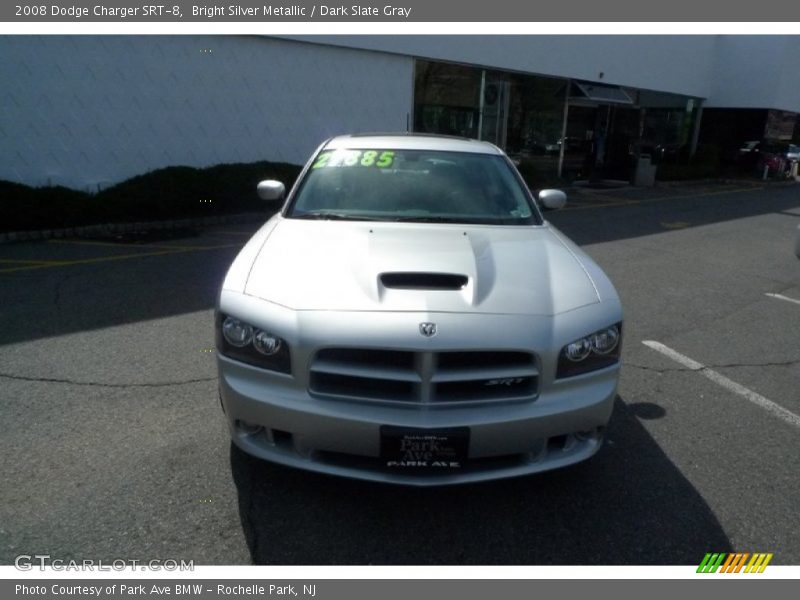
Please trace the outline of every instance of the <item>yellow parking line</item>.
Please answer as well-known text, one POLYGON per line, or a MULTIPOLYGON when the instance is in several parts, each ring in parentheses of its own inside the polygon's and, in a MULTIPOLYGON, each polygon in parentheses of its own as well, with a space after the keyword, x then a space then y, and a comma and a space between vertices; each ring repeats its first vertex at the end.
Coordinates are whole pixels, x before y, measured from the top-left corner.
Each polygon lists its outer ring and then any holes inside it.
POLYGON ((61 264, 62 261, 42 260, 33 260, 11 259, 0 259, 0 263, 19 264, 50 264, 54 265, 57 264, 61 264))
POLYGON ((171 250, 162 250, 155 252, 148 252, 129 254, 65 261, 49 264, 42 264, 0 269, 0 273, 7 273, 47 268, 52 268, 76 265, 96 263, 118 260, 124 260, 142 257, 157 256, 204 250, 209 250, 233 247, 237 247, 241 244, 229 244, 225 245, 200 247, 191 247, 179 248, 171 250))
POLYGON ((720 190, 698 194, 666 196, 646 199, 625 199, 603 195, 599 197, 611 199, 611 202, 576 206, 568 206, 563 210, 577 210, 615 206, 643 204, 668 200, 688 198, 696 198, 735 193, 760 190, 765 188, 765 186, 752 186, 725 190, 720 190))
POLYGON ((209 249, 221 246, 191 246, 143 243, 141 244, 127 244, 119 242, 104 242, 85 240, 49 240, 48 243, 53 244, 83 245, 119 247, 132 246, 142 248, 167 249, 168 250, 176 249, 182 250, 209 249))
POLYGON ((621 206, 639 204, 640 200, 628 200, 613 198, 611 202, 605 202, 593 204, 579 205, 568 205, 562 210, 580 210, 621 206))
POLYGON ((691 224, 690 222, 682 221, 677 221, 673 222, 659 222, 662 228, 675 230, 689 227, 691 224))

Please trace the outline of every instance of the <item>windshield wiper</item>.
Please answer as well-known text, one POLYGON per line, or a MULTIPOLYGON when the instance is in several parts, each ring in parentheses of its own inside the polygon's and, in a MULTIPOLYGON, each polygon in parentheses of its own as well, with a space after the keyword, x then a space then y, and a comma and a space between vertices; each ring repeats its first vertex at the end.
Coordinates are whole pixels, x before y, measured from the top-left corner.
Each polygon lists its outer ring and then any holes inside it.
POLYGON ((347 213, 343 213, 323 211, 313 211, 292 215, 288 218, 312 220, 330 220, 353 221, 373 221, 377 219, 358 215, 352 215, 347 213))

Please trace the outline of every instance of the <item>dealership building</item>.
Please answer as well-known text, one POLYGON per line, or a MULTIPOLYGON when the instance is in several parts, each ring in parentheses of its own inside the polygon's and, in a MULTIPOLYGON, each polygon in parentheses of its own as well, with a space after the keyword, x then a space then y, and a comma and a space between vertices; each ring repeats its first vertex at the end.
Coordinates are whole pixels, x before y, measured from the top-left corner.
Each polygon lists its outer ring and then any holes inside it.
POLYGON ((0 36, 0 179, 39 186, 48 184, 95 190, 151 170, 172 165, 207 166, 215 164, 267 160, 301 164, 326 137, 349 132, 412 131, 466 136, 491 141, 515 156, 528 157, 542 172, 566 178, 588 176, 601 167, 603 177, 628 178, 633 157, 645 155, 656 161, 688 157, 710 146, 724 156, 751 140, 786 142, 800 138, 800 85, 800 36, 676 35, 441 36, 435 35, 367 36, 124 36, 0 36))

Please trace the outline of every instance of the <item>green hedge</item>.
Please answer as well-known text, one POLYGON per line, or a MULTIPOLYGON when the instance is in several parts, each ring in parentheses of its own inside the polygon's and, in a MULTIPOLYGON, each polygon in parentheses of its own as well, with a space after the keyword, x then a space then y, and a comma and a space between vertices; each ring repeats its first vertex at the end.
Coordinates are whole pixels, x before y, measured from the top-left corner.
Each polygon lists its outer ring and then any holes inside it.
POLYGON ((245 164, 223 164, 201 169, 182 166, 168 167, 137 176, 93 194, 58 186, 34 188, 21 184, 0 180, 0 231, 51 229, 110 222, 130 222, 215 215, 238 212, 276 210, 278 205, 268 206, 256 196, 256 184, 263 179, 278 179, 290 188, 301 171, 301 166, 284 163, 257 162, 245 164))

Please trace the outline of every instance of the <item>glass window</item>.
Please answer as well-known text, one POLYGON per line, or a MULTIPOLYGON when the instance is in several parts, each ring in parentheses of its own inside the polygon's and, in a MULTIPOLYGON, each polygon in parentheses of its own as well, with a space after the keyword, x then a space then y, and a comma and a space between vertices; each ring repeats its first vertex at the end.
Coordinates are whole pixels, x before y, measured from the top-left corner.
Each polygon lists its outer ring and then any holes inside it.
POLYGON ((421 60, 415 62, 415 83, 414 130, 418 132, 447 134, 473 138, 478 138, 481 77, 481 70, 464 66, 421 60))
POLYGON ((346 150, 324 151, 317 156, 305 176, 286 216, 292 218, 462 223, 513 225, 540 224, 540 219, 531 202, 529 195, 506 158, 496 155, 422 150, 372 149, 351 148, 346 150))

